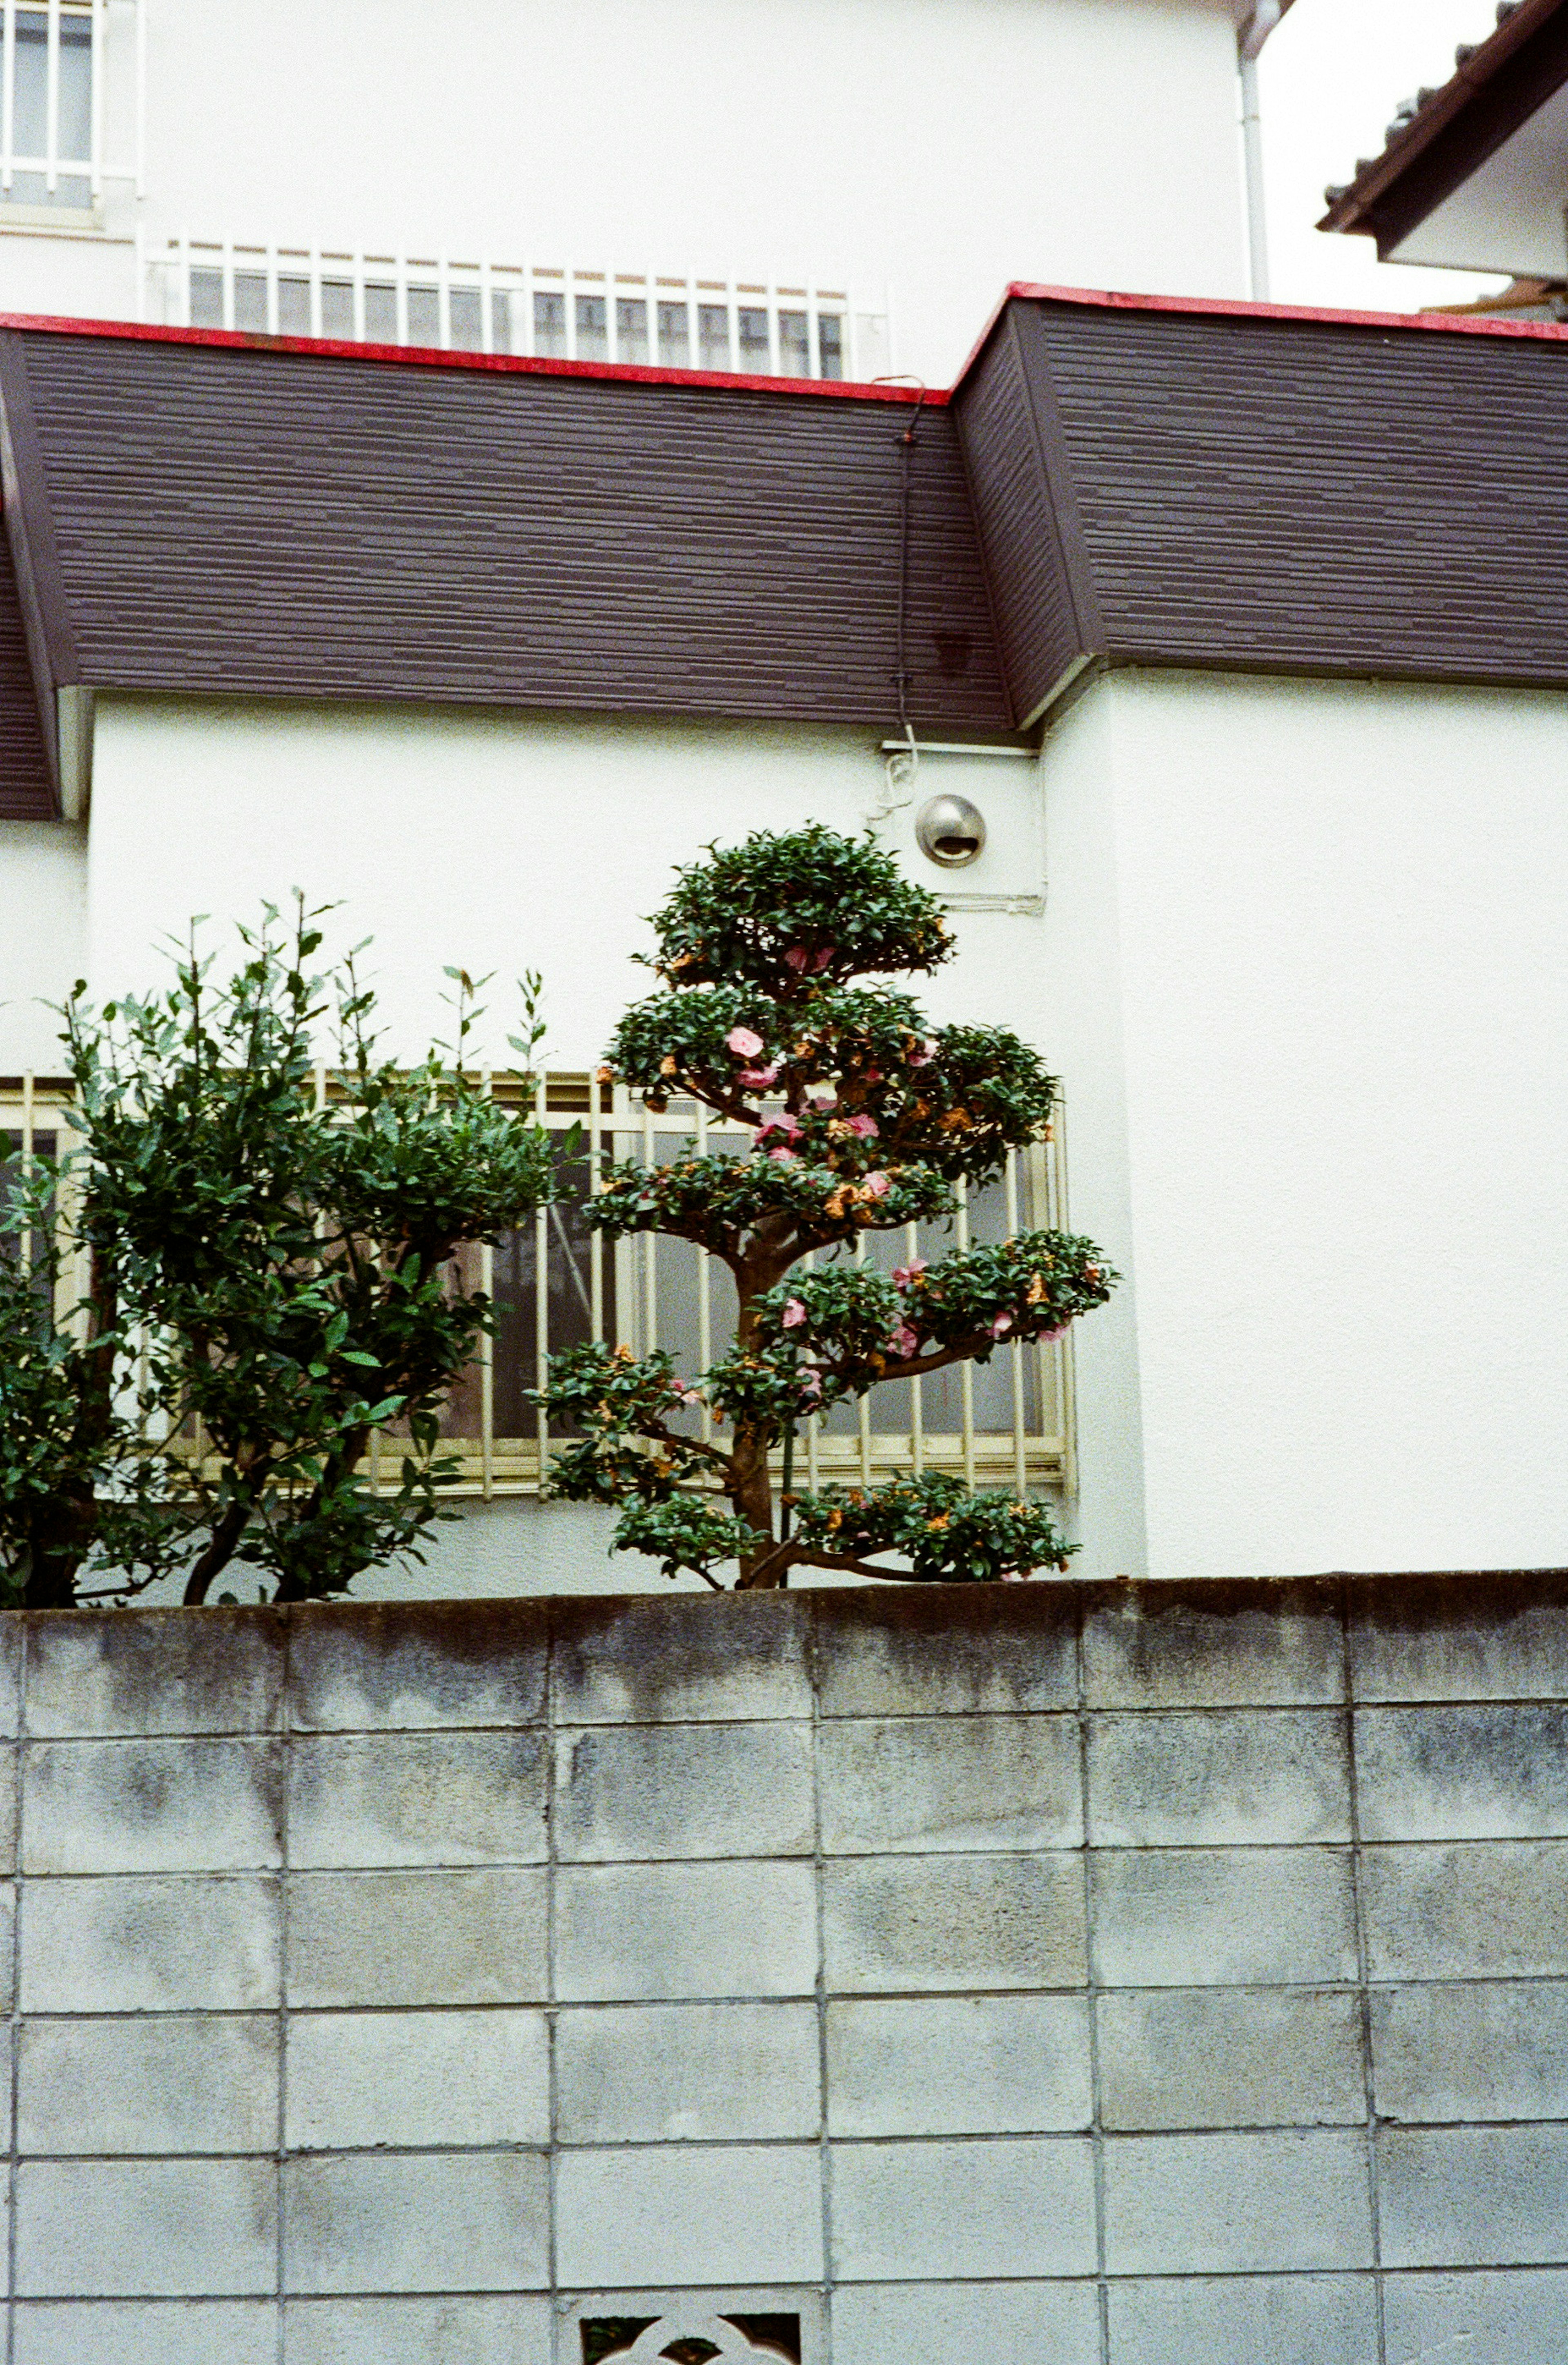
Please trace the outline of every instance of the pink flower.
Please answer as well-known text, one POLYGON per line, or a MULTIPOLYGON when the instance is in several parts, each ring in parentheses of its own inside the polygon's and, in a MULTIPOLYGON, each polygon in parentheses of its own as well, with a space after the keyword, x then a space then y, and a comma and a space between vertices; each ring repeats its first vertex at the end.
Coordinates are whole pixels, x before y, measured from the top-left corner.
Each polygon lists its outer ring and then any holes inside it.
POLYGON ((882 1071, 874 1067, 868 1067, 863 1072, 863 1082, 868 1085, 874 1084, 882 1081, 882 1071))
POLYGON ((877 1171, 867 1175, 859 1187, 859 1194, 863 1198, 880 1199, 887 1195, 890 1187, 890 1179, 886 1173, 877 1171))
POLYGON ((823 1384, 820 1373, 810 1369, 802 1375, 800 1384, 800 1394, 802 1403, 812 1403, 821 1398, 823 1384))
POLYGON ((998 1314, 991 1327, 991 1334, 993 1339, 1000 1339, 1008 1334, 1014 1327, 1013 1316, 1007 1314, 998 1314))
POLYGON ((727 1047, 736 1058, 750 1060, 761 1052, 764 1048, 762 1038, 749 1028, 738 1026, 730 1031, 726 1038, 727 1047))
POLYGON ((850 1133, 863 1139, 877 1138, 879 1128, 874 1119, 862 1112, 847 1120, 848 1129, 850 1133))
POLYGON ((1064 1323, 1048 1331, 1036 1334, 1036 1343, 1043 1345, 1056 1342, 1066 1336, 1069 1325, 1064 1323))
POLYGON ((741 1071, 736 1080, 742 1087, 759 1089, 771 1084, 778 1074, 778 1062, 775 1061, 764 1067, 746 1069, 741 1071))
POLYGON ((907 1054, 907 1063, 910 1067, 918 1069, 931 1063, 935 1054, 937 1046, 934 1038, 926 1038, 923 1043, 907 1054))
POLYGON ((887 1344, 903 1358, 913 1357, 916 1353, 919 1342, 916 1331, 906 1324, 890 1333, 887 1344))
POLYGON ((892 1275, 895 1283, 902 1291, 911 1285, 927 1268, 927 1260, 917 1258, 905 1267, 894 1269, 892 1275))
POLYGON ((829 1115, 837 1106, 837 1095, 830 1091, 814 1097, 811 1104, 811 1107, 817 1115, 829 1115))
POLYGON ((807 1321, 806 1306, 797 1298, 791 1297, 786 1300, 781 1318, 781 1326, 786 1328, 801 1327, 807 1321))
POLYGON ((796 1119, 786 1112, 759 1127, 755 1138, 756 1146, 760 1147, 774 1134, 782 1135, 787 1142, 792 1142, 800 1137, 801 1128, 796 1119))
POLYGON ((804 972, 811 958, 806 948, 801 946, 790 947, 785 955, 786 966, 798 974, 804 972))
POLYGON ((814 970, 819 972, 826 969, 833 959, 835 947, 830 945, 819 951, 812 965, 814 970))
POLYGON ((1029 1580, 1034 1573, 1025 1570, 1010 1570, 1002 1572, 1001 1582, 1021 1582, 1029 1580))
POLYGON ((798 1162, 796 1153, 786 1148, 775 1147, 767 1153, 768 1160, 773 1162, 785 1163, 798 1162))

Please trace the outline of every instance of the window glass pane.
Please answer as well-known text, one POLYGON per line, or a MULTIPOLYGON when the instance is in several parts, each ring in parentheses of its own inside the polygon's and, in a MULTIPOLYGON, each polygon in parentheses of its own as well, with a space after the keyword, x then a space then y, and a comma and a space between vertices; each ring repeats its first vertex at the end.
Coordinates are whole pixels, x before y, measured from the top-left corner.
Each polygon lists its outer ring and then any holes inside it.
POLYGON ((47 16, 41 12, 18 11, 15 41, 13 141, 16 155, 41 158, 45 155, 47 136, 47 16))
POLYGON ((286 335, 306 336, 310 335, 310 287, 308 278, 291 276, 279 278, 279 332, 286 335))
POLYGON ((91 161, 91 99, 92 48, 90 22, 82 18, 62 18, 61 26, 58 92, 58 157, 85 163, 91 161))
POLYGON ((778 317, 780 373, 786 377, 806 377, 810 375, 809 317, 805 312, 781 311, 778 317))
POLYGON ((578 296, 576 299, 577 359, 589 361, 604 361, 608 359, 608 339, 605 299, 601 297, 578 296))
POLYGON ((237 272, 234 280, 235 300, 235 328, 241 331, 264 333, 267 326, 266 280, 264 273, 237 272))
POLYGON ((223 327, 223 275, 220 270, 193 268, 190 273, 190 322, 193 327, 218 329, 223 327))
POLYGON ((767 375, 770 366, 770 342, 767 312, 760 308, 742 307, 738 313, 740 370, 752 375, 767 375))
POLYGON ((622 363, 646 364, 649 358, 646 302, 641 300, 618 298, 616 306, 617 357, 622 363))
MULTIPOLYGON (((20 1185, 23 1137, 19 1131, 0 1132, 0 1210, 6 1206, 20 1185)), ((47 1243, 36 1233, 29 1235, 35 1287, 39 1307, 40 1329, 48 1329, 50 1311, 50 1277, 44 1252, 47 1243)), ((57 1155, 57 1137, 52 1133, 35 1130, 32 1137, 32 1154, 35 1160, 51 1160, 57 1155)), ((21 1253, 22 1235, 0 1232, 0 1258, 14 1259, 21 1253)))
POLYGON ((820 315, 818 323, 820 364, 820 375, 825 379, 843 379, 845 367, 844 316, 824 313, 820 315))
POLYGON ((459 350, 476 352, 483 350, 481 295, 476 288, 454 287, 448 292, 452 346, 459 350))
POLYGON ((409 343, 419 346, 434 347, 440 344, 440 309, 438 290, 432 286, 409 286, 407 296, 409 343))
POLYGON ((544 357, 565 358, 566 351, 565 296, 559 294, 536 292, 533 299, 534 319, 534 353, 544 357))
POLYGON ((323 281, 321 286, 321 332, 324 337, 340 341, 352 341, 354 333, 353 314, 353 294, 352 283, 337 281, 323 281))
POLYGON ((684 301, 677 303, 661 301, 657 307, 658 343, 658 359, 661 365, 671 368, 687 368, 690 366, 690 339, 689 308, 684 301))
POLYGON ((511 296, 505 290, 492 293, 492 350, 498 353, 509 353, 512 351, 511 333, 511 296))
POLYGON ((728 307, 700 304, 698 308, 700 365, 703 370, 726 371, 731 367, 728 307))
MULTIPOLYGON (((493 1426, 497 1438, 526 1438, 536 1434, 536 1414, 524 1394, 535 1385, 537 1294, 536 1228, 532 1226, 503 1236, 495 1248, 493 1263, 496 1328, 493 1351, 493 1426)), ((588 1342, 592 1338, 590 1234, 584 1218, 588 1177, 586 1146, 577 1160, 561 1160, 558 1171, 563 1195, 548 1216, 546 1267, 548 1343, 552 1353, 588 1342)), ((606 1242, 602 1261, 604 1328, 611 1341, 618 1338, 612 1244, 606 1242)), ((567 1423, 553 1422, 552 1434, 569 1434, 567 1423)), ((606 1154, 613 1154, 608 1136, 604 1144, 606 1154)))
POLYGON ((391 344, 398 342, 398 309, 396 286, 386 284, 367 284, 364 290, 365 335, 368 342, 391 344))

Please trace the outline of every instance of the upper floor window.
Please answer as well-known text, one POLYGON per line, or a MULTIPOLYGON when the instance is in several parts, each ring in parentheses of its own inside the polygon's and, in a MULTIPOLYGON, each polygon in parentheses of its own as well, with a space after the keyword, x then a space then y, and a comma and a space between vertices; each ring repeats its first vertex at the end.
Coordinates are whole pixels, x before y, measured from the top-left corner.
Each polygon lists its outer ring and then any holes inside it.
MULTIPOLYGON (((34 6, 11 0, 0 12, 0 207, 21 216, 36 211, 48 217, 95 208, 105 179, 140 182, 140 164, 117 167, 106 161, 104 131, 111 0, 54 0, 34 6)), ((125 40, 131 39, 128 12, 134 7, 138 59, 144 32, 140 0, 112 0, 125 40)), ((140 146, 140 64, 136 67, 138 153, 140 146)))

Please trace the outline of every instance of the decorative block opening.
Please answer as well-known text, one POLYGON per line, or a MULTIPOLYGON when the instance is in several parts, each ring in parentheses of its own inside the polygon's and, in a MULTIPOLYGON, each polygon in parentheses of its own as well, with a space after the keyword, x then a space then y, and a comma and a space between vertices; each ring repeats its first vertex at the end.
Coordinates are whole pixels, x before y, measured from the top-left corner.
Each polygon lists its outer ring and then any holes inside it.
POLYGON ((770 2312, 711 2315, 694 2311, 658 2316, 585 2316, 579 2324, 584 2365, 758 2365, 758 2360, 787 2360, 787 2365, 801 2365, 801 2319, 797 2313, 770 2312))

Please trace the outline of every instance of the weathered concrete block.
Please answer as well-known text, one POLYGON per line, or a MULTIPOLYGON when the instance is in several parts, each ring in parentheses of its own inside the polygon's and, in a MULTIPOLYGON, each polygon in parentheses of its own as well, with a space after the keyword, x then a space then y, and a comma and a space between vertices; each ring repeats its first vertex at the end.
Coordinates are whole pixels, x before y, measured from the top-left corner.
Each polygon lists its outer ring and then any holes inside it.
POLYGON ((832 2152, 834 2267, 846 2280, 885 2281, 934 2278, 1067 2277, 1092 2274, 1096 2261, 1092 2156, 1087 2138, 1066 2135, 1054 2138, 833 2146, 832 2152))
POLYGON ((1361 1710, 1356 1717, 1358 1792, 1362 1835, 1368 1842, 1546 1838, 1568 1833, 1568 1704, 1548 1706, 1447 1706, 1361 1710))
POLYGON ((1568 2273, 1523 2270, 1507 2272, 1393 2275, 1384 2280, 1384 2302, 1389 2359, 1401 2365, 1562 2365, 1568 2353, 1568 2273))
POLYGON ((824 1723, 818 1737, 823 1847, 830 1854, 866 1854, 1076 1847, 1082 1839, 1081 1776, 1077 1720, 1054 1716, 983 1716, 959 1721, 950 1717, 824 1723))
MULTIPOLYGON (((1109 2295, 1110 2354, 1114 2365, 1193 2365, 1195 2359, 1211 2359, 1218 2365, 1373 2365, 1379 2354, 1376 2292, 1372 2277, 1314 2275, 1113 2282, 1109 2295)), ((1390 2348, 1389 2357, 1407 2365, 1406 2350, 1390 2348)))
POLYGON ((1098 1715, 1091 1722, 1089 1754, 1089 1810, 1092 1845, 1114 1846, 1290 1844, 1350 1838, 1349 1777, 1343 1719, 1332 1712, 1229 1711, 1150 1717, 1098 1715))
POLYGON ((1360 1580, 1354 1586, 1350 1654, 1353 1694, 1359 1701, 1482 1701, 1489 1699, 1562 1698, 1568 1695, 1568 1579, 1560 1574, 1513 1573, 1501 1575, 1450 1575, 1408 1580, 1397 1588, 1360 1580))
POLYGON ((1190 1986, 1354 1979, 1358 1967, 1351 1859, 1344 1850, 1255 1849, 1106 1852, 1092 1855, 1092 1934, 1096 1978, 1109 1986, 1190 1986))
POLYGON ((1098 2307, 1093 2284, 1071 2281, 844 2284, 834 2292, 833 2308, 835 2352, 852 2360, 919 2359, 921 2365, 1100 2365, 1098 2307))
POLYGON ((229 2302, 175 2301, 38 2302, 19 2303, 16 2312, 15 2365, 276 2365, 278 2311, 274 2300, 229 2302))
POLYGON ((590 1728, 559 1734, 556 1743, 556 1848, 563 1861, 810 1855, 815 1843, 810 1727, 805 1723, 776 1721, 590 1728))
POLYGON ((548 1992, 546 1873, 541 1868, 491 1867, 466 1871, 306 1874, 290 1877, 287 1946, 287 1995, 296 2006, 496 2004, 542 2000, 548 1992))
POLYGON ((1381 2118, 1411 2122, 1568 2119, 1568 1983, 1535 1980, 1518 1984, 1471 1982, 1451 1986, 1434 1984, 1373 1990, 1370 2001, 1377 2112, 1381 2118))
POLYGON ((549 2143, 550 2124, 548 2031, 543 2012, 446 2010, 442 2012, 332 2012, 291 2015, 287 2035, 286 2143, 290 2149, 344 2149, 382 2146, 445 2147, 549 2143))
POLYGON ((1544 1842, 1424 1847, 1368 1848, 1361 1856, 1361 1877, 1370 1974, 1375 1978, 1436 1978, 1460 1977, 1540 1977, 1568 1973, 1568 1844, 1544 1842))
POLYGON ((816 2134, 822 2125, 821 2073, 815 2005, 726 2003, 564 2010, 555 2023, 558 2136, 563 2143, 799 2138, 816 2134))
POLYGON ((820 1700, 823 1716, 1004 1713, 1072 1708, 1077 1700, 1076 1606, 1069 1591, 1043 1585, 1013 1587, 924 1586, 884 1593, 820 1590, 811 1597, 816 1626, 820 1700))
POLYGON ((547 2173, 543 2154, 512 2152, 307 2157, 286 2161, 284 2176, 284 2267, 286 2289, 290 2294, 540 2290, 548 2284, 547 2173))
POLYGON ((1103 2117, 1105 2127, 1124 2130, 1361 2124, 1366 2115, 1360 2005, 1355 1994, 1305 1990, 1188 1990, 1101 1996, 1096 2002, 1103 2117))
POLYGON ((960 1855, 830 1863, 823 1873, 823 1939, 827 1984, 834 1991, 949 1990, 1071 1987, 1083 1984, 1087 1976, 1084 1884, 1081 1856, 1064 1853, 1036 1856, 987 1857, 960 1855))
POLYGON ((462 2296, 345 2300, 295 2300, 286 2306, 286 2352, 288 2365, 552 2365, 551 2311, 547 2298, 509 2294, 499 2298, 465 2293, 462 2296))
POLYGON ((689 1602, 680 1597, 611 1601, 579 1599, 555 1601, 555 1714, 561 1724, 810 1718, 812 1705, 808 1664, 811 1605, 807 1596, 764 1594, 718 1596, 703 1605, 711 1616, 693 1620, 689 1602))
POLYGON ((1033 2133, 1087 2127, 1092 2116, 1089 2018, 1086 2000, 1070 1996, 990 1996, 886 2001, 834 2001, 827 2013, 828 2126, 835 2136, 1033 2133))
POLYGON ((1083 1631, 1084 1691, 1087 1703, 1096 1709, 1150 1709, 1333 1705, 1346 1696, 1338 1587, 1322 1584, 1214 1583, 1121 1586, 1088 1608, 1083 1631))
POLYGON ((1114 2275, 1260 2273, 1371 2266, 1372 2258, 1370 2198, 1364 2137, 1358 2130, 1111 2136, 1104 2151, 1107 2270, 1114 2275))
POLYGON ((16 1736, 19 1729, 22 1661, 27 1643, 26 1622, 21 1616, 7 1615, 0 1619, 0 1738, 16 1736))
POLYGON ((22 1862, 26 1873, 104 1873, 246 1869, 274 1866, 281 1861, 281 1772, 276 1742, 242 1740, 127 1739, 36 1743, 25 1749, 22 1862))
POLYGON ((349 1731, 523 1725, 543 1718, 548 1649, 548 1604, 524 1599, 311 1604, 291 1612, 289 1696, 291 1721, 299 1729, 349 1731))
POLYGON ((1525 2125, 1383 2130, 1377 2146, 1383 2252, 1384 2263, 1394 2268, 1530 2265, 1568 2260, 1568 2128, 1525 2125))
POLYGON ((817 1978, 817 1941, 814 1877, 809 1863, 711 1863, 564 1868, 556 1877, 556 1991, 565 2001, 700 1999, 718 1996, 759 1997, 810 1994, 817 1978))
POLYGON ((272 1609, 214 1608, 195 1616, 184 1609, 147 1610, 129 1618, 120 1611, 43 1613, 29 1620, 26 1729, 36 1737, 141 1736, 162 1733, 265 1733, 280 1723, 285 1650, 285 1622, 272 1609))
POLYGON ((557 2169, 557 2249, 559 2280, 567 2286, 664 2283, 691 2285, 818 2280, 822 2271, 821 2165, 816 2146, 734 2146, 563 2152, 557 2169))
POLYGON ((292 1746, 290 1771, 290 1861, 299 1868, 452 1866, 494 1862, 539 1863, 545 1855, 545 1764, 543 1734, 527 1732, 371 1735, 364 1738, 302 1737, 292 1746))
POLYGON ((273 2016, 167 2015, 138 2020, 29 2020, 21 2024, 17 2082, 17 2142, 23 2154, 115 2154, 254 2152, 275 2150, 278 2126, 278 2023, 273 2016))
POLYGON ((276 2006, 280 1991, 281 1890, 275 1877, 185 1877, 36 1880, 28 1883, 26 1922, 20 1945, 20 2002, 24 2012, 243 2011, 276 2006))
POLYGON ((276 2289, 276 2170, 270 2159, 206 2159, 23 2162, 17 2174, 16 2289, 21 2295, 44 2297, 263 2295, 276 2289))

